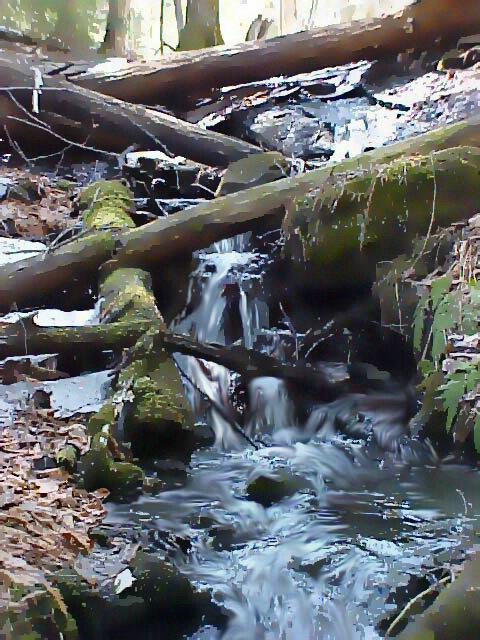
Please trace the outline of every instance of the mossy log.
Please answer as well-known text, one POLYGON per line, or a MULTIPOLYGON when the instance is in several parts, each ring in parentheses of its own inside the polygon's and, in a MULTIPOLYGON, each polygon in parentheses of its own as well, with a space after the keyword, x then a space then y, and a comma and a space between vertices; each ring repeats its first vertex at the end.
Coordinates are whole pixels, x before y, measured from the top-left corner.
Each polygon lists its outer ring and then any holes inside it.
POLYGON ((26 319, 19 323, 0 323, 0 358, 24 354, 26 344, 29 355, 48 353, 60 353, 65 354, 76 353, 80 349, 94 353, 100 350, 109 349, 120 351, 124 348, 134 346, 141 337, 148 332, 151 340, 151 349, 164 349, 168 354, 179 353, 214 362, 240 374, 246 380, 261 376, 271 376, 281 378, 296 386, 309 389, 325 400, 332 399, 348 390, 350 380, 345 366, 343 372, 327 368, 323 369, 299 363, 291 365, 266 354, 235 345, 228 346, 211 343, 201 343, 187 336, 171 333, 160 322, 147 320, 120 321, 105 325, 51 328, 39 327, 26 319))
MULTIPOLYGON (((324 184, 331 190, 337 187, 339 194, 347 180, 358 176, 366 183, 380 177, 385 165, 401 157, 429 154, 434 151, 465 145, 480 147, 480 115, 446 127, 337 163, 327 163, 324 167, 301 176, 282 179, 270 184, 262 185, 210 201, 131 230, 101 231, 76 239, 45 254, 3 266, 0 275, 0 310, 9 310, 15 302, 19 307, 45 300, 49 294, 56 294, 78 278, 84 279, 95 274, 100 265, 114 255, 117 261, 126 266, 132 265, 148 268, 155 264, 167 264, 174 258, 187 255, 214 242, 254 228, 261 222, 280 225, 286 209, 291 207, 293 202, 305 199, 312 192, 320 194, 324 184)), ((454 209, 459 219, 466 214, 456 206, 454 209)), ((432 199, 430 179, 428 200, 431 209, 432 199)), ((381 180, 376 185, 380 192, 381 180)))
POLYGON ((364 20, 307 31, 270 39, 176 55, 167 60, 130 64, 115 70, 94 69, 71 79, 83 86, 126 100, 153 104, 173 102, 177 103, 189 95, 208 95, 213 88, 262 80, 275 76, 296 74, 361 60, 381 60, 414 49, 421 52, 437 45, 439 40, 445 43, 454 42, 462 35, 474 34, 480 32, 480 3, 476 0, 462 0, 460 11, 458 0, 421 0, 410 4, 399 14, 364 20))
POLYGON ((53 145, 63 147, 70 140, 85 149, 91 148, 112 153, 122 153, 133 144, 144 150, 159 149, 173 156, 178 155, 207 165, 223 167, 234 161, 261 150, 253 145, 215 132, 205 130, 159 111, 120 101, 75 85, 56 75, 43 74, 42 94, 39 98, 40 112, 30 115, 32 107, 33 73, 30 66, 37 62, 26 58, 24 63, 19 57, 4 51, 0 53, 0 113, 11 136, 20 143, 22 149, 43 149, 53 145), (14 99, 20 104, 20 108, 15 104, 14 99))
POLYGON ((462 573, 456 577, 454 581, 440 593, 433 604, 422 614, 416 617, 412 623, 401 633, 397 636, 398 640, 453 640, 479 637, 480 633, 480 554, 476 554, 466 561, 462 573))
POLYGON ((376 167, 374 171, 359 174, 340 185, 327 179, 319 188, 310 192, 305 198, 292 200, 283 224, 286 235, 285 253, 289 257, 308 265, 309 269, 318 274, 318 286, 332 287, 374 283, 377 264, 409 250, 415 237, 432 235, 439 228, 470 217, 477 211, 480 198, 480 150, 468 147, 459 147, 432 153, 426 156, 404 157, 376 167))
MULTIPOLYGON (((140 449, 148 435, 158 449, 174 440, 191 439, 192 418, 179 373, 171 356, 163 349, 156 350, 154 354, 142 349, 138 342, 134 348, 135 358, 126 366, 121 368, 117 379, 112 400, 90 421, 89 427, 92 437, 92 447, 81 462, 87 488, 100 484, 110 489, 129 485, 138 486, 144 478, 141 470, 127 462, 113 462, 111 455, 111 437, 114 426, 121 420, 122 435, 131 442, 134 453, 140 449)), ((133 322, 147 323, 167 330, 152 291, 150 274, 138 268, 123 268, 112 260, 104 265, 100 273, 99 296, 102 300, 101 320, 105 323, 114 322, 129 324, 133 322)), ((79 202, 85 228, 100 227, 129 228, 135 225, 128 214, 133 206, 133 201, 128 189, 119 181, 101 181, 88 186, 80 195, 79 202)))

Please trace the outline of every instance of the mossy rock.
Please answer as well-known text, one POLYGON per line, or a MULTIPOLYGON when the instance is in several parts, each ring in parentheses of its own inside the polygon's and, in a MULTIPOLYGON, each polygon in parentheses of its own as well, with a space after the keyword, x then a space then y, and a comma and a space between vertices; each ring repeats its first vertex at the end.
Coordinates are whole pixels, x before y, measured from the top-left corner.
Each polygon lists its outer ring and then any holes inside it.
POLYGON ((58 451, 55 456, 56 461, 59 466, 65 468, 67 471, 72 472, 75 470, 77 463, 78 455, 78 451, 75 446, 71 445, 67 445, 58 451))
POLYGON ((301 482, 300 478, 283 473, 280 473, 273 477, 266 475, 260 475, 249 483, 247 487, 246 494, 249 499, 258 503, 267 508, 287 497, 291 496, 299 490, 305 488, 307 485, 301 482))
POLYGON ((221 628, 225 626, 226 619, 216 605, 212 603, 209 594, 195 592, 187 578, 183 576, 167 561, 156 555, 147 554, 139 551, 129 566, 134 580, 131 586, 118 595, 112 595, 108 598, 102 598, 98 592, 89 588, 79 579, 78 575, 70 571, 63 571, 59 587, 70 611, 75 618, 82 637, 91 640, 115 640, 121 637, 157 638, 168 640, 175 640, 192 635, 201 624, 215 625, 221 628))
POLYGON ((92 438, 90 450, 80 459, 79 469, 85 489, 89 492, 102 487, 109 490, 113 499, 126 498, 137 494, 143 486, 144 474, 141 468, 134 464, 127 462, 114 462, 108 448, 110 435, 108 427, 104 427, 92 438))

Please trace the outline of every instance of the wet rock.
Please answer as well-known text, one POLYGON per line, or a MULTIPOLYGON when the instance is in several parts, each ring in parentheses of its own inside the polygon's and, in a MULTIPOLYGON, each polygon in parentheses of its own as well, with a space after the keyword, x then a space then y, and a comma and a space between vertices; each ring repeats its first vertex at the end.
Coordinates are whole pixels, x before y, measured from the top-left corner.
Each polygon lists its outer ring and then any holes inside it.
POLYGON ((262 154, 256 154, 230 164, 223 177, 217 191, 217 196, 221 196, 237 192, 247 188, 258 186, 269 183, 288 176, 290 168, 288 163, 280 152, 269 152, 262 154))
POLYGON ((139 552, 129 566, 129 579, 123 586, 122 591, 102 598, 98 590, 93 590, 82 583, 77 574, 64 572, 62 577, 61 588, 62 594, 77 623, 81 636, 90 640, 116 640, 121 637, 155 638, 161 640, 175 640, 192 634, 202 624, 208 623, 221 628, 225 625, 225 617, 216 605, 212 603, 209 594, 195 592, 187 578, 183 576, 166 560, 156 555, 139 552))
POLYGON ((291 476, 284 474, 274 477, 262 475, 251 481, 248 485, 246 493, 248 499, 252 500, 267 508, 287 497, 291 496, 306 485, 299 477, 291 476))
POLYGON ((277 107, 257 115, 247 127, 247 131, 256 143, 266 148, 279 151, 286 157, 300 157, 304 159, 316 158, 327 159, 333 154, 333 130, 328 124, 307 113, 303 107, 297 105, 289 108, 277 107))

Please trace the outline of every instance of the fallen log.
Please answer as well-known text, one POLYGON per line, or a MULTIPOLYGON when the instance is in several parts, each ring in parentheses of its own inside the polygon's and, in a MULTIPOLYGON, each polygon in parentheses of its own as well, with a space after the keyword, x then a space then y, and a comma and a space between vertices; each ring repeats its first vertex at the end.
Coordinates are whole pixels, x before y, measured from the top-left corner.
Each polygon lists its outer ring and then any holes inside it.
POLYGON ((170 354, 177 353, 194 357, 218 364, 238 373, 247 381, 260 376, 269 376, 283 379, 301 388, 307 388, 326 400, 333 399, 345 391, 349 382, 345 366, 340 372, 335 365, 320 367, 299 363, 293 364, 283 363, 274 357, 236 345, 227 346, 211 343, 201 343, 187 336, 173 333, 153 321, 139 320, 116 322, 110 324, 79 327, 42 327, 35 324, 31 318, 17 323, 0 323, 0 358, 22 355, 28 350, 28 355, 39 355, 46 353, 74 354, 81 350, 94 353, 103 350, 120 351, 124 348, 134 346, 145 333, 153 331, 152 348, 163 348, 170 354))
POLYGON ((0 25, 0 40, 6 42, 14 44, 20 44, 33 47, 44 47, 50 51, 59 51, 66 53, 70 51, 69 47, 64 47, 60 42, 53 38, 41 39, 43 38, 37 38, 27 33, 14 29, 10 29, 0 25))
POLYGON ((480 5, 477 0, 463 0, 459 11, 458 0, 421 0, 408 6, 399 14, 308 31, 271 39, 245 43, 232 47, 220 47, 175 55, 165 61, 127 64, 121 69, 94 69, 85 73, 67 76, 75 83, 127 101, 155 104, 179 103, 188 96, 208 95, 211 89, 266 79, 275 76, 295 74, 362 60, 376 60, 393 56, 410 49, 425 51, 443 40, 446 44, 466 35, 480 32, 480 5))
MULTIPOLYGON (((153 222, 139 228, 125 231, 100 231, 79 237, 42 255, 3 266, 0 275, 0 310, 9 310, 15 302, 18 307, 45 299, 49 294, 58 294, 65 288, 80 279, 84 280, 94 274, 100 265, 113 256, 125 266, 131 265, 145 267, 155 264, 164 264, 175 257, 187 255, 212 243, 253 228, 261 221, 280 225, 287 207, 313 193, 318 194, 324 184, 330 189, 337 188, 340 194, 347 181, 359 176, 368 181, 381 174, 381 168, 401 157, 405 157, 404 170, 408 172, 408 158, 418 154, 427 155, 436 150, 446 149, 465 144, 480 147, 480 115, 465 121, 337 163, 329 163, 317 170, 298 177, 282 179, 272 184, 262 185, 210 201, 153 222)), ((452 216, 460 217, 469 215, 467 210, 473 206, 472 199, 465 200, 462 210, 458 210, 458 202, 464 200, 463 184, 452 184, 452 194, 447 196, 452 204, 452 216)), ((473 149, 470 156, 478 156, 473 149)), ((462 170, 470 171, 468 164, 462 170)), ((477 193, 475 185, 472 195, 477 193)))
MULTIPOLYGON (((170 354, 161 346, 153 353, 144 347, 140 338, 131 351, 131 361, 120 368, 114 387, 113 396, 89 422, 89 428, 92 439, 90 451, 81 459, 86 487, 91 489, 106 485, 106 489, 119 488, 114 472, 120 463, 123 477, 137 487, 143 475, 134 465, 113 461, 109 448, 115 428, 121 424, 119 435, 130 442, 134 456, 142 449, 146 438, 152 438, 156 448, 170 447, 171 441, 177 440, 183 444, 193 442, 193 418, 176 365, 170 354)), ((102 323, 118 322, 127 324, 138 322, 153 324, 165 332, 166 326, 156 304, 149 273, 138 268, 125 268, 111 260, 102 266, 99 282, 99 296, 102 301, 100 317, 102 323)), ((80 194, 80 207, 84 210, 83 219, 85 228, 94 228, 100 226, 114 228, 130 228, 135 226, 128 213, 133 207, 133 199, 129 191, 120 181, 92 183, 80 194)))
POLYGON ((42 88, 35 93, 33 68, 36 63, 32 60, 23 62, 3 51, 0 56, 0 115, 11 138, 23 145, 38 146, 38 137, 64 145, 70 141, 87 150, 97 149, 112 155, 122 153, 134 144, 143 150, 159 149, 172 156, 177 155, 212 166, 223 166, 261 150, 251 144, 220 134, 207 131, 163 113, 137 105, 129 104, 74 85, 57 76, 44 75, 42 88), (35 94, 38 101, 38 113, 32 113, 32 101, 35 94))
MULTIPOLYGON (((414 617, 413 621, 397 636, 398 623, 402 623, 407 618, 413 602, 409 603, 391 625, 391 632, 388 637, 395 635, 400 640, 447 640, 451 638, 477 638, 480 632, 480 554, 477 552, 467 559, 461 573, 453 579, 453 575, 441 580, 437 584, 433 583, 429 589, 422 594, 424 598, 430 597, 434 592, 441 591, 439 595, 431 606, 422 614, 414 617), (441 592, 442 584, 449 585, 441 592)), ((418 596, 414 600, 421 600, 418 596)))
POLYGON ((346 181, 340 188, 338 184, 327 181, 305 197, 292 200, 283 225, 286 236, 284 252, 287 257, 320 276, 315 279, 315 286, 332 287, 367 285, 375 282, 377 265, 409 250, 416 237, 428 237, 441 228, 470 217, 476 213, 480 199, 480 149, 468 147, 458 147, 432 153, 426 156, 412 156, 398 159, 385 165, 378 165, 374 170, 346 181))

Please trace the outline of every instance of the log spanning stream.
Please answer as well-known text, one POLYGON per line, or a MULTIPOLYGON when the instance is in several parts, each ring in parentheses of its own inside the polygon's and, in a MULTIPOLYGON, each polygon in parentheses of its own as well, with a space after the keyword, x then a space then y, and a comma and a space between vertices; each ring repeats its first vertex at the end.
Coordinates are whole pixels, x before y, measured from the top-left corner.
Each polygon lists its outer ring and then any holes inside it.
MULTIPOLYGON (((207 591, 229 617, 222 632, 207 624, 191 638, 241 640, 291 640, 380 638, 411 597, 444 574, 441 570, 460 560, 472 543, 480 511, 477 473, 466 467, 440 464, 427 446, 415 449, 405 435, 405 393, 394 388, 379 395, 345 397, 328 406, 313 406, 305 423, 300 422, 285 384, 272 378, 258 378, 249 384, 249 436, 265 443, 255 451, 205 399, 201 390, 230 412, 233 383, 227 370, 182 356, 178 362, 196 387, 188 386, 192 404, 215 432, 215 445, 194 453, 186 476, 176 483, 174 473, 171 488, 153 497, 142 497, 134 504, 110 506, 108 522, 125 530, 136 527, 149 533, 155 551, 155 535, 171 534, 190 541, 190 552, 176 555, 176 565, 198 590, 207 591), (398 455, 379 455, 372 438, 387 448, 396 440, 398 455), (339 421, 359 427, 341 436, 335 428, 339 421)), ((197 255, 198 266, 191 276, 187 309, 175 324, 175 330, 216 342, 240 340, 248 347, 258 348, 260 335, 271 334, 262 276, 272 260, 254 250, 247 236, 238 236, 197 255)), ((274 337, 268 349, 279 348, 274 337)))
MULTIPOLYGON (((161 490, 124 503, 109 502, 105 526, 111 537, 120 537, 127 548, 139 542, 146 555, 168 559, 198 592, 202 592, 219 607, 221 621, 207 613, 196 632, 185 637, 181 620, 174 619, 172 631, 163 629, 163 618, 144 620, 138 612, 129 620, 128 596, 134 608, 140 598, 122 593, 139 577, 117 592, 115 633, 90 637, 115 637, 124 623, 140 640, 188 638, 195 640, 365 640, 396 636, 408 619, 401 614, 411 599, 456 569, 476 542, 480 521, 479 474, 469 466, 442 462, 430 444, 410 437, 409 426, 413 402, 407 374, 399 383, 393 366, 406 354, 392 352, 380 365, 381 383, 360 385, 325 405, 311 391, 272 377, 258 377, 248 382, 221 366, 183 355, 174 355, 199 427, 213 433, 213 443, 195 451, 187 465, 178 460, 142 459, 145 475, 161 483, 161 490)), ((282 282, 279 232, 265 231, 263 236, 237 235, 196 253, 183 312, 172 322, 171 329, 201 342, 243 346, 294 363, 300 348, 302 360, 307 353, 305 334, 295 332, 296 318, 290 319, 278 300, 299 301, 298 281, 282 282)), ((295 144, 311 146, 310 120, 334 122, 335 137, 328 138, 334 161, 429 128, 431 123, 399 123, 397 111, 351 95, 328 103, 314 98, 305 103, 302 114, 290 105, 276 108, 252 125, 258 136, 275 124, 279 139, 297 125, 295 144)), ((83 401, 82 412, 91 413, 102 407, 111 372, 97 372, 47 384, 57 416, 72 414, 67 401, 94 388, 94 402, 83 401)), ((131 559, 116 560, 116 546, 97 544, 91 555, 100 565, 114 564, 113 575, 126 568, 131 559)), ((0 416, 13 414, 9 394, 23 394, 27 382, 0 388, 0 416)), ((108 606, 98 614, 88 611, 90 629, 100 630, 113 593, 99 592, 108 606)), ((344 310, 331 300, 322 309, 322 326, 344 310)), ((173 598, 179 597, 168 577, 150 587, 173 598)), ((78 324, 98 324, 99 309, 81 313, 78 324)), ((303 300, 312 320, 317 320, 318 300, 303 300)), ((378 347, 366 333, 362 353, 375 352, 378 347)), ((332 377, 346 372, 344 365, 330 368, 332 377)), ((298 146, 284 150, 294 156, 298 146)), ((53 324, 49 316, 42 324, 53 324)))

